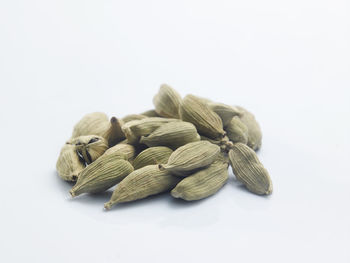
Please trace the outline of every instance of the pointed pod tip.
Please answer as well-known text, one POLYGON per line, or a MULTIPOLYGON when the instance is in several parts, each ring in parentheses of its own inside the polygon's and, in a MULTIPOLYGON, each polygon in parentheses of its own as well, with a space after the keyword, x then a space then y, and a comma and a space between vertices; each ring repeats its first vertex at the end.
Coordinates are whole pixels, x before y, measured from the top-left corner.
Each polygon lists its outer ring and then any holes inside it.
POLYGON ((166 170, 163 164, 158 164, 158 166, 159 170, 164 171, 166 170))
POLYGON ((70 193, 72 197, 76 197, 76 194, 74 190, 72 189, 68 192, 70 193))
POLYGON ((111 202, 108 202, 104 204, 104 209, 106 210, 110 210, 112 206, 111 202))

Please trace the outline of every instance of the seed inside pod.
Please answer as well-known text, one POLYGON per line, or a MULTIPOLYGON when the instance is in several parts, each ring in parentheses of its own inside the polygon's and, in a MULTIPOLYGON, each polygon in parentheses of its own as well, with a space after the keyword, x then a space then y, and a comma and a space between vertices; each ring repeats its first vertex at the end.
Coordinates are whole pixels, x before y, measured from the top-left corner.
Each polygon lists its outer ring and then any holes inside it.
POLYGON ((87 136, 82 136, 72 139, 72 143, 76 145, 76 150, 79 156, 83 159, 86 164, 90 164, 91 163, 101 156, 107 149, 108 148, 107 141, 102 137, 94 135, 85 135, 87 136))

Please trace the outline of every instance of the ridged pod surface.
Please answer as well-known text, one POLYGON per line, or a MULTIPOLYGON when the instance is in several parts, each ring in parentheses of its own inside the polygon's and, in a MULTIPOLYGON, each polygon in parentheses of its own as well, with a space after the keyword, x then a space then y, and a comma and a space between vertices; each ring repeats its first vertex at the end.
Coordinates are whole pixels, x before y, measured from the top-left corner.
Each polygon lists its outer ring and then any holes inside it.
POLYGON ((108 129, 110 124, 108 117, 105 113, 99 112, 93 112, 95 113, 86 114, 74 127, 72 135, 72 139, 81 136, 88 135, 92 135, 103 136, 108 129))
POLYGON ((119 183, 113 193, 111 198, 109 202, 105 203, 105 208, 110 209, 114 205, 118 203, 134 201, 140 199, 145 198, 149 196, 157 194, 171 190, 181 179, 171 175, 171 174, 166 171, 160 171, 157 165, 149 165, 135 171, 128 175, 124 180, 119 183))
POLYGON ((129 143, 133 144, 138 143, 139 140, 141 136, 146 136, 150 134, 155 130, 164 124, 170 122, 174 122, 179 121, 181 120, 175 119, 156 117, 149 117, 151 118, 147 118, 140 120, 136 120, 125 123, 122 127, 123 132, 124 132, 129 143))
POLYGON ((76 184, 70 191, 72 197, 77 196, 83 193, 97 193, 105 191, 119 182, 132 172, 134 170, 132 165, 127 161, 118 157, 118 154, 114 153, 109 155, 104 155, 99 158, 94 162, 88 166, 81 172, 79 176, 76 184))
POLYGON ((207 168, 201 170, 185 178, 177 184, 175 188, 171 191, 171 195, 176 198, 180 198, 188 201, 197 200, 205 198, 214 194, 227 182, 229 174, 228 173, 228 164, 224 162, 220 161, 216 161, 207 168))
POLYGON ((126 160, 131 161, 135 158, 136 152, 136 150, 134 146, 126 143, 120 143, 108 149, 104 154, 105 155, 115 154, 115 156, 121 156, 121 158, 126 160))
POLYGON ((135 120, 141 120, 149 117, 147 117, 147 116, 139 114, 129 114, 131 115, 126 115, 126 116, 122 118, 123 123, 125 123, 135 120))
POLYGON ((221 118, 214 112, 210 109, 208 105, 193 95, 187 95, 183 100, 180 106, 180 116, 182 120, 190 122, 195 125, 197 129, 200 134, 210 138, 215 139, 221 138, 225 135, 221 118))
POLYGON ((150 147, 157 146, 166 146, 170 148, 175 149, 188 143, 198 141, 200 140, 200 136, 197 132, 196 127, 192 123, 180 121, 178 122, 173 122, 167 123, 161 126, 149 135, 147 137, 143 136, 141 137, 140 142, 145 144, 150 147))
POLYGON ((243 112, 241 116, 240 117, 241 121, 247 126, 248 130, 248 140, 247 145, 251 148, 256 151, 261 147, 262 141, 262 134, 261 129, 259 124, 256 120, 254 115, 242 107, 238 106, 236 107, 243 112))
POLYGON ((153 103, 155 107, 155 110, 160 116, 170 118, 179 118, 179 106, 181 102, 181 97, 177 91, 171 87, 165 84, 162 84, 158 92, 154 97, 153 99, 153 103))
POLYGON ((241 120, 238 116, 234 116, 236 117, 233 117, 229 124, 227 125, 225 129, 227 137, 233 142, 235 143, 240 142, 246 144, 247 144, 248 140, 248 129, 247 127, 241 120))
POLYGON ((143 115, 149 117, 161 117, 156 111, 152 109, 153 110, 149 110, 141 113, 141 115, 143 115))
POLYGON ((233 172, 237 179, 245 185, 248 190, 256 194, 262 195, 266 195, 271 194, 273 189, 271 180, 269 175, 267 171, 259 160, 255 152, 250 148, 244 144, 240 143, 235 143, 229 153, 229 158, 230 162, 233 172))
POLYGON ((209 108, 217 114, 218 114, 222 121, 224 127, 225 127, 230 123, 231 119, 235 116, 239 116, 241 115, 241 111, 236 107, 235 107, 221 103, 211 102, 212 103, 208 103, 209 108))
POLYGON ((76 181, 80 173, 85 167, 84 163, 80 160, 77 154, 75 145, 69 144, 71 143, 66 143, 62 148, 60 152, 60 154, 56 164, 56 169, 58 173, 58 174, 63 180, 70 181, 76 181))
POLYGON ((163 164, 159 165, 159 169, 168 171, 173 174, 180 176, 187 176, 190 172, 195 170, 209 165, 214 162, 220 152, 220 147, 211 143, 207 141, 199 141, 190 143, 189 143, 179 148, 172 153, 169 158, 167 164, 163 164))
POLYGON ((157 146, 159 147, 153 147, 146 149, 137 155, 132 164, 133 164, 135 170, 136 170, 148 165, 154 165, 158 164, 167 163, 168 160, 173 151, 170 148, 162 146, 157 146))

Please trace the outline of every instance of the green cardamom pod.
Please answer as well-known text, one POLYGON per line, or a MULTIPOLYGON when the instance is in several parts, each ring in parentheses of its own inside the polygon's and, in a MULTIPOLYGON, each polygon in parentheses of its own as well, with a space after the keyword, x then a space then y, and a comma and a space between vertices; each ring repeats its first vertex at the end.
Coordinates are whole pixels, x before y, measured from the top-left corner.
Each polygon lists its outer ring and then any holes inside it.
POLYGON ((230 162, 233 172, 237 179, 245 185, 248 190, 256 194, 262 195, 266 195, 271 194, 273 189, 271 180, 269 175, 267 171, 259 160, 255 152, 250 148, 244 144, 240 143, 235 143, 229 153, 229 158, 230 162))
POLYGON ((83 193, 97 193, 102 192, 107 190, 118 183, 128 175, 134 170, 132 165, 128 161, 118 158, 119 157, 117 153, 113 153, 108 155, 104 155, 99 158, 94 162, 85 168, 80 174, 78 178, 77 182, 74 186, 70 191, 70 194, 74 197, 79 195, 83 193))
POLYGON ((221 118, 214 112, 209 108, 209 106, 193 95, 187 95, 183 100, 180 106, 180 116, 182 120, 190 122, 194 124, 200 134, 213 139, 218 139, 222 138, 225 134, 221 118))
POLYGON ((175 188, 171 191, 171 195, 176 198, 180 198, 189 201, 202 199, 212 195, 215 193, 227 182, 229 174, 228 173, 228 164, 220 161, 216 161, 207 168, 201 170, 185 178, 177 184, 175 188))
POLYGON ((122 118, 123 123, 125 123, 135 120, 141 120, 149 117, 147 117, 147 116, 139 114, 131 114, 129 115, 128 115, 122 118))
POLYGON ((169 86, 165 84, 162 84, 157 94, 154 96, 153 101, 155 108, 156 111, 160 116, 170 118, 179 118, 179 106, 181 102, 181 97, 178 92, 169 86))
POLYGON ((259 124, 256 120, 254 115, 242 107, 238 106, 237 107, 238 109, 242 111, 242 115, 240 117, 241 121, 247 126, 248 130, 248 140, 247 145, 251 148, 256 151, 261 148, 262 140, 262 134, 261 129, 259 124))
POLYGON ((78 154, 81 159, 83 159, 86 164, 90 164, 91 163, 101 156, 108 148, 108 146, 107 142, 103 137, 94 135, 85 135, 87 136, 82 136, 72 139, 71 141, 76 147, 77 154, 78 154))
POLYGON ((168 160, 173 151, 170 148, 162 146, 157 146, 159 147, 153 147, 146 149, 137 155, 132 164, 133 164, 135 170, 136 170, 148 165, 153 165, 157 164, 166 163, 168 160))
POLYGON ((177 119, 164 118, 156 117, 149 117, 151 118, 147 118, 140 120, 136 120, 125 123, 122 127, 122 129, 125 134, 128 141, 128 143, 133 144, 138 143, 141 136, 146 136, 150 134, 155 130, 164 124, 170 122, 181 121, 177 119))
POLYGON ((162 117, 154 110, 150 110, 146 111, 140 114, 148 117, 162 117))
POLYGON ((247 144, 248 140, 248 129, 247 127, 241 120, 238 116, 234 116, 236 117, 233 117, 229 124, 225 127, 226 134, 230 140, 231 141, 235 143, 240 142, 246 144, 247 144))
POLYGON ((104 155, 108 155, 113 154, 117 157, 118 156, 123 159, 125 160, 132 161, 134 158, 136 154, 136 150, 134 146, 126 143, 121 142, 114 146, 108 149, 104 154, 104 155))
POLYGON ((196 127, 192 123, 180 121, 178 122, 173 122, 167 123, 161 126, 154 131, 150 135, 146 136, 148 137, 142 136, 139 142, 145 144, 150 147, 159 146, 166 146, 170 148, 175 149, 188 143, 198 141, 200 140, 200 136, 197 132, 196 127))
POLYGON ((108 142, 109 147, 111 147, 115 145, 125 139, 126 139, 125 135, 121 128, 123 124, 123 122, 115 117, 112 117, 110 120, 109 125, 107 128, 107 130, 103 133, 102 137, 104 137, 108 142))
POLYGON ((241 115, 241 111, 236 107, 231 106, 221 103, 217 103, 211 102, 213 103, 208 103, 209 108, 217 114, 218 114, 222 121, 224 127, 226 127, 230 122, 234 116, 239 116, 241 115))
POLYGON ((171 154, 167 163, 168 164, 160 164, 159 166, 160 170, 164 170, 168 171, 173 174, 180 176, 186 176, 193 171, 197 169, 205 167, 209 165, 214 162, 220 152, 220 147, 211 143, 207 141, 199 141, 197 142, 192 142, 180 147, 171 154))
POLYGON ((157 165, 151 165, 135 170, 119 183, 113 193, 111 198, 109 202, 105 203, 104 208, 109 209, 114 205, 118 203, 133 201, 164 192, 170 191, 181 179, 171 175, 171 174, 166 171, 160 171, 157 165))
POLYGON ((76 181, 81 171, 84 169, 85 165, 83 161, 79 159, 78 155, 76 151, 76 146, 71 144, 72 143, 68 142, 61 148, 60 154, 56 164, 56 168, 59 176, 63 179, 67 181, 76 181))

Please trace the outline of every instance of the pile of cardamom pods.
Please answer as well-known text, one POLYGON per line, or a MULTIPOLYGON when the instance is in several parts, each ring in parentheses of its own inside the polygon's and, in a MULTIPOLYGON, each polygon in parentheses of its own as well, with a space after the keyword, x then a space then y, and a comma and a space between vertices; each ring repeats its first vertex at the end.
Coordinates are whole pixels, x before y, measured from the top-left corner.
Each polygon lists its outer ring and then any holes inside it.
POLYGON ((272 194, 272 183, 268 173, 259 160, 255 152, 261 147, 262 136, 260 127, 252 113, 241 107, 217 103, 205 98, 189 95, 182 98, 176 90, 164 84, 160 88, 153 100, 155 109, 138 114, 132 114, 120 119, 114 117, 110 119, 103 113, 99 112, 88 114, 81 119, 74 127, 71 139, 67 141, 61 150, 56 166, 59 175, 63 180, 76 182, 69 193, 74 197, 84 193, 99 193, 117 185, 110 199, 104 206, 107 210, 117 203, 133 201, 170 190, 173 197, 190 201, 205 198, 217 192, 227 182, 229 175, 228 170, 229 164, 237 180, 243 183, 249 191, 261 195, 272 194))

